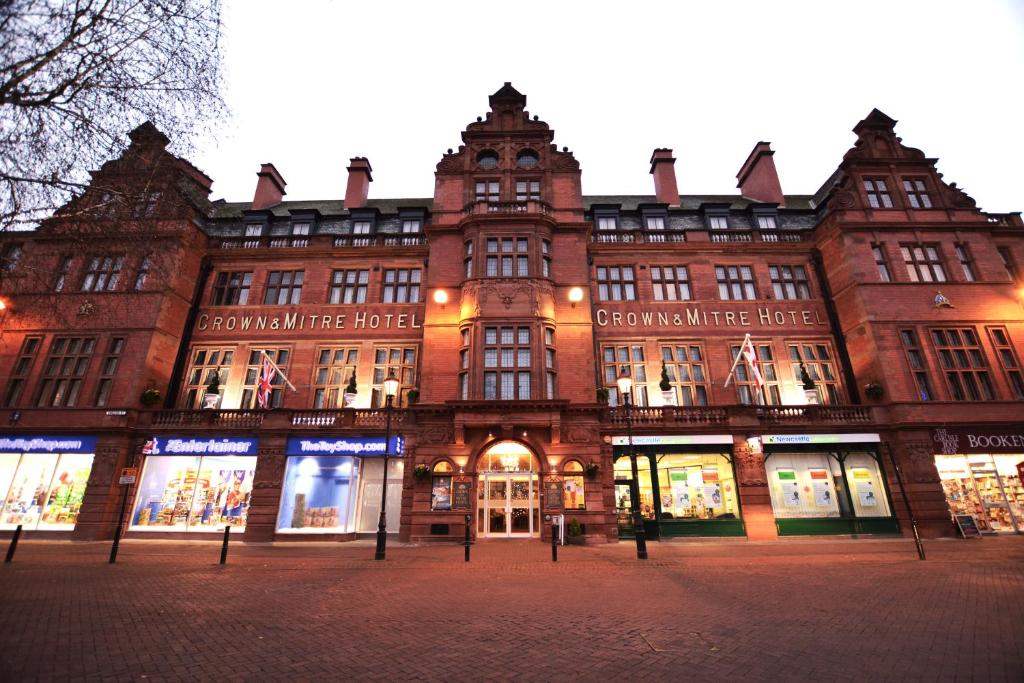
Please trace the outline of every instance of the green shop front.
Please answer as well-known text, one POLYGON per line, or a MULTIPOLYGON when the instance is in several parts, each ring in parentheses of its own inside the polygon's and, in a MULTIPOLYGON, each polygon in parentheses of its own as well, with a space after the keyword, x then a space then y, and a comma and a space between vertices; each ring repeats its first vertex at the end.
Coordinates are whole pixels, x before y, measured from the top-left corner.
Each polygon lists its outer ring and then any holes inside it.
POLYGON ((869 433, 845 434, 767 434, 760 437, 775 522, 779 536, 890 534, 899 534, 899 525, 893 513, 892 501, 879 451, 880 435, 869 433))
POLYGON ((615 503, 620 538, 633 538, 632 508, 633 482, 630 453, 636 453, 638 499, 648 539, 679 537, 741 537, 745 535, 733 461, 733 436, 723 435, 650 435, 612 437, 615 480, 615 503))

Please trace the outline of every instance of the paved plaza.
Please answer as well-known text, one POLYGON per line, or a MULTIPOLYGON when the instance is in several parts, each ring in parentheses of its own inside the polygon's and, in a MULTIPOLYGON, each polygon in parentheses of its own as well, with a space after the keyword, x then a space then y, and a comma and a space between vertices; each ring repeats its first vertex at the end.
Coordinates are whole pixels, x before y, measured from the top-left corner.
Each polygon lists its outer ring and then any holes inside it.
POLYGON ((371 543, 232 546, 227 566, 218 566, 219 544, 125 541, 117 566, 107 565, 108 544, 23 541, 12 564, 0 566, 0 679, 7 681, 58 680, 254 680, 659 680, 1021 680, 1024 676, 1024 538, 928 541, 928 561, 919 561, 910 540, 654 543, 647 563, 635 561, 632 544, 561 548, 558 564, 551 563, 550 547, 538 542, 488 542, 475 545, 467 565, 458 546, 391 546, 386 562, 374 562, 371 543))

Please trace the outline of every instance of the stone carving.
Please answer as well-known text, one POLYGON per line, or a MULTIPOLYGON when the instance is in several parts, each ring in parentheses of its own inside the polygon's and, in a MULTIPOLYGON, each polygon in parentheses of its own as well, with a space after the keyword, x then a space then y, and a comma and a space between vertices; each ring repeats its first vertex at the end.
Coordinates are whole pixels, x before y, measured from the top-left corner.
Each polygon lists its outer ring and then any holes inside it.
POLYGON ((453 154, 446 154, 436 166, 436 171, 443 173, 460 173, 463 169, 463 161, 461 153, 455 153, 453 154))
MULTIPOLYGON (((928 441, 909 441, 892 450, 898 462, 904 478, 907 483, 936 483, 940 481, 935 463, 933 444, 928 441)), ((882 446, 889 449, 888 445, 882 446)))
POLYGON ((451 442, 453 437, 452 431, 449 427, 443 426, 431 426, 423 429, 418 436, 419 443, 424 444, 447 444, 451 442))
POLYGON ((949 184, 951 204, 959 208, 972 208, 976 206, 976 201, 954 183, 949 184))
POLYGON ((286 458, 279 449, 258 449, 257 476, 253 485, 253 489, 269 489, 280 488, 282 484, 286 458))
POLYGON ((762 454, 753 452, 748 448, 737 448, 736 453, 736 467, 740 485, 753 486, 763 486, 767 485, 767 480, 764 462, 762 454))
POLYGON ((560 171, 564 172, 571 171, 579 171, 579 164, 572 154, 567 152, 552 154, 550 165, 552 171, 560 171))
POLYGON ((596 428, 576 427, 571 427, 568 431, 567 436, 567 440, 572 443, 588 443, 595 442, 597 439, 598 433, 596 428))
POLYGON ((845 191, 837 191, 833 197, 833 203, 835 208, 840 209, 846 209, 854 207, 856 202, 852 193, 845 191))
POLYGON ((523 294, 529 297, 534 295, 534 288, 525 283, 514 280, 499 280, 492 283, 483 284, 479 286, 477 301, 477 307, 478 315, 480 308, 492 295, 499 299, 506 309, 510 309, 519 294, 523 294))

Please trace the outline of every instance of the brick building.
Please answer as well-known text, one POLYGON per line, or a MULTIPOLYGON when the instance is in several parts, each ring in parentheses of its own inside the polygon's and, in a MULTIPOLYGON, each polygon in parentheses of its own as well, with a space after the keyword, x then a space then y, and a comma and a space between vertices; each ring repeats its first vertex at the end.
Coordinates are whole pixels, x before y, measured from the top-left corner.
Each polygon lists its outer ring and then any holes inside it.
POLYGON ((854 144, 815 195, 784 195, 768 143, 758 142, 737 173, 739 193, 726 196, 679 194, 671 149, 653 150, 653 195, 584 196, 578 161, 547 124, 525 111, 526 97, 507 84, 490 97, 490 114, 465 127, 462 146, 440 157, 431 198, 368 199, 373 170, 367 158, 352 158, 344 198, 286 202, 284 178, 271 163, 261 166, 252 203, 210 201, 211 179, 166 150, 168 140, 148 123, 133 131, 128 151, 93 174, 92 186, 34 232, 3 235, 0 387, 7 423, 0 435, 0 526, 83 539, 110 538, 126 492, 128 535, 191 536, 235 525, 251 540, 346 540, 375 530, 386 476, 388 529, 412 540, 461 540, 468 515, 473 537, 545 537, 552 513, 577 520, 590 543, 631 535, 629 508, 636 496, 650 537, 733 536, 762 539, 793 535, 909 533, 907 501, 926 537, 953 534, 951 513, 972 514, 983 532, 1024 530, 1024 496, 1017 467, 1024 458, 1024 390, 1019 349, 1024 341, 1023 224, 1019 214, 988 214, 936 171, 936 160, 900 143, 893 120, 876 110, 856 125, 854 144), (255 406, 263 353, 284 372, 273 379, 272 410, 255 406), (385 468, 384 379, 391 373, 400 380, 385 468), (743 361, 724 385, 747 333, 758 355, 763 388, 743 361), (632 410, 624 409, 615 381, 625 373, 633 379, 632 410), (118 484, 125 467, 141 469, 134 485, 118 484), (636 486, 628 453, 637 453, 636 486))

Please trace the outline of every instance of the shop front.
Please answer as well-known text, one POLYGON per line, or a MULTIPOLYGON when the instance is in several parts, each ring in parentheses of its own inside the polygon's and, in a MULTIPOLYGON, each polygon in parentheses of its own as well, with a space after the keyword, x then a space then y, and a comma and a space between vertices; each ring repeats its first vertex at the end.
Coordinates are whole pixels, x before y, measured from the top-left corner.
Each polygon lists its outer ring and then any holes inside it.
POLYGON ((761 436, 770 495, 779 536, 850 534, 898 534, 899 526, 894 514, 879 450, 879 434, 787 434, 761 436))
POLYGON ((198 533, 222 531, 227 526, 245 529, 257 462, 257 438, 162 437, 147 440, 142 452, 144 459, 129 528, 131 532, 159 532, 198 533))
MULTIPOLYGON (((285 472, 276 527, 277 534, 299 536, 350 535, 376 532, 379 520, 384 471, 385 441, 383 437, 290 437, 287 442, 285 472)), ((393 436, 388 447, 386 517, 388 533, 398 533, 401 508, 404 442, 401 436, 393 436)))
POLYGON ((723 537, 745 535, 732 456, 733 437, 729 435, 667 435, 663 436, 635 436, 632 440, 632 450, 627 436, 612 437, 615 479, 615 504, 620 537, 633 537, 632 506, 632 467, 629 455, 630 449, 637 457, 639 503, 648 538, 700 536, 723 537))
POLYGON ((1021 481, 1021 473, 1024 468, 1024 430, 1017 431, 967 427, 963 428, 941 428, 932 430, 936 465, 951 515, 971 515, 981 533, 1024 533, 1024 488, 1021 481))
POLYGON ((96 436, 47 435, 43 436, 0 436, 0 515, 0 530, 13 530, 20 524, 25 531, 34 530, 64 532, 73 530, 78 518, 92 466, 96 445, 96 436))

